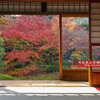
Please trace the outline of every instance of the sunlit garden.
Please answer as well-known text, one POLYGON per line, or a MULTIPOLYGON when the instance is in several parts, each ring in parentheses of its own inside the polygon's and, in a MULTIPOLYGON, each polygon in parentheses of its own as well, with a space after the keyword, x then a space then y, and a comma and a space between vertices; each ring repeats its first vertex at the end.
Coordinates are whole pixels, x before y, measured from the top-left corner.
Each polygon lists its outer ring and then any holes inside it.
MULTIPOLYGON (((39 16, 25 15, 1 15, 0 18, 0 79, 3 80, 58 80, 59 78, 59 53, 60 41, 59 39, 60 35, 59 22, 59 16, 55 15, 42 16, 38 15, 39 16)), ((70 17, 66 17, 62 19, 62 27, 63 31, 62 36, 62 44, 63 50, 62 48, 63 57, 62 66, 63 64, 63 69, 74 69, 73 64, 72 66, 72 61, 81 60, 88 60, 89 56, 88 57, 89 47, 88 24, 88 18, 84 18, 76 17, 78 18, 70 17)), ((98 54, 100 50, 98 47, 94 47, 93 50, 93 59, 95 60, 99 59, 98 54)))
POLYGON ((0 72, 1 74, 0 75, 2 80, 9 79, 18 80, 22 79, 29 80, 48 80, 55 79, 53 80, 59 79, 59 17, 57 16, 33 16, 27 15, 29 16, 17 15, 4 15, 0 16, 0 72))
POLYGON ((63 51, 62 49, 63 56, 63 60, 62 65, 63 63, 63 69, 84 69, 81 67, 77 67, 73 65, 74 60, 75 61, 82 60, 88 60, 89 58, 89 33, 88 29, 89 31, 88 17, 63 17, 62 20, 62 27, 63 31, 62 36, 62 41, 63 51))

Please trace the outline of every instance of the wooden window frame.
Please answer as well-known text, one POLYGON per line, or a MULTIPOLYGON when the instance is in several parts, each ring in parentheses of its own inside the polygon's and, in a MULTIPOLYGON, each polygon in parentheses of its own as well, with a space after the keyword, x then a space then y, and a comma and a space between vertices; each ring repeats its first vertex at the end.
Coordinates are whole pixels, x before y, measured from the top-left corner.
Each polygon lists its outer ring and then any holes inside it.
MULTIPOLYGON (((60 17, 59 26, 60 24, 60 79, 62 80, 63 79, 62 74, 63 74, 62 69, 62 17, 88 17, 89 19, 89 14, 82 14, 76 13, 78 14, 74 13, 76 14, 61 14, 60 17)), ((89 33, 89 48, 90 46, 90 38, 91 40, 90 34, 90 30, 89 33)), ((89 49, 89 53, 90 55, 90 51, 89 49)), ((90 19, 89 22, 90 23, 90 19)), ((89 25, 90 28, 90 24, 89 25)), ((89 55, 89 57, 90 57, 90 56, 89 55)))
MULTIPOLYGON (((62 81, 62 17, 89 17, 89 14, 82 14, 76 13, 78 14, 74 13, 76 14, 67 14, 61 13, 63 14, 55 13, 0 13, 2 16, 2 14, 13 15, 11 14, 15 15, 18 14, 18 15, 22 14, 20 15, 59 15, 59 20, 60 34, 60 48, 59 53, 60 51, 59 56, 59 60, 60 74, 60 78, 62 81)), ((90 35, 89 36, 90 38, 90 35)))
MULTIPOLYGON (((60 51, 59 58, 60 56, 59 60, 60 74, 60 79, 62 79, 62 17, 89 17, 89 20, 90 18, 90 13, 86 14, 82 13, 84 14, 79 13, 81 14, 77 13, 73 14, 75 13, 72 14, 68 13, 70 14, 66 13, 68 14, 64 13, 43 13, 45 12, 39 13, 18 13, 12 12, 14 13, 0 13, 1 15, 4 14, 9 15, 13 14, 14 16, 16 14, 21 15, 19 14, 24 15, 59 15, 59 20, 60 34, 60 49, 59 53, 60 51)), ((90 47, 91 43, 91 36, 90 31, 89 32, 89 58, 91 58, 90 53, 91 50, 90 49, 91 45, 90 47)), ((38 0, 40 1, 34 0, 19 0, 22 1, 31 1, 38 2, 42 1, 43 3, 43 0, 38 0)), ((81 2, 81 0, 79 0, 73 1, 75 0, 72 1, 68 0, 71 2, 81 2)), ((19 1, 17 0, 5 0, 8 1, 19 1)), ((90 30, 90 24, 91 26, 90 21, 90 19, 89 21, 89 30, 90 30)), ((47 2, 51 2, 55 0, 50 0, 47 2)), ((89 0, 85 0, 84 2, 89 2, 89 0)), ((66 1, 67 2, 69 1, 63 0, 64 3, 66 1)), ((47 1, 45 0, 44 0, 45 2, 47 1)), ((56 2, 58 0, 54 1, 56 2)), ((3 0, 0 0, 1 1, 3 0)), ((90 72, 90 69, 89 70, 90 72)), ((89 75, 90 77, 90 74, 89 75)))

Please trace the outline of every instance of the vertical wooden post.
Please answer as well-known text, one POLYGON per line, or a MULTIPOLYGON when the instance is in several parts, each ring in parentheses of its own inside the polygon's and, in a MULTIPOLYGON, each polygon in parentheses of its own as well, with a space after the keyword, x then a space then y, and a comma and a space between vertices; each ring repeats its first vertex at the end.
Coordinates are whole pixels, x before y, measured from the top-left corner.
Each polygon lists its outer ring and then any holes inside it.
POLYGON ((62 15, 59 15, 59 21, 60 33, 60 54, 59 58, 60 56, 60 62, 59 60, 60 64, 60 79, 62 79, 62 15))
MULTIPOLYGON (((92 51, 91 38, 91 1, 89 1, 89 61, 93 60, 92 59, 92 51)), ((92 86, 92 79, 91 75, 92 71, 92 69, 89 65, 88 72, 88 76, 89 86, 92 86)))

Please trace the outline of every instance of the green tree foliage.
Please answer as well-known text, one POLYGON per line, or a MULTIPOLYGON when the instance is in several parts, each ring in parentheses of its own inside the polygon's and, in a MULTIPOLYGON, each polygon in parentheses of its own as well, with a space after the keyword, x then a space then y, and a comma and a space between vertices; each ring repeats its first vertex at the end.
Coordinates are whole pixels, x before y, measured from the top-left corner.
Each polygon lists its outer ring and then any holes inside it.
POLYGON ((3 37, 2 39, 0 35, 0 69, 1 71, 5 70, 5 67, 2 66, 6 65, 4 63, 3 57, 4 58, 5 53, 4 46, 5 44, 3 42, 3 37))

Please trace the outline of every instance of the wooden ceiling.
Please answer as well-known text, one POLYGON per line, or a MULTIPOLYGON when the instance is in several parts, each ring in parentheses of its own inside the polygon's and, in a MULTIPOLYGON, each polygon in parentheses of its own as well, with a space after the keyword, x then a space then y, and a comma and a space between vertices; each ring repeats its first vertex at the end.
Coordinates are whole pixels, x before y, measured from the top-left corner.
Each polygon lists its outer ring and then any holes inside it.
POLYGON ((1 1, 26 1, 29 2, 27 1, 31 2, 29 1, 34 2, 89 2, 89 0, 0 0, 1 1))
POLYGON ((4 1, 2 2, 7 1, 14 1, 17 2, 15 1, 21 2, 19 1, 23 2, 25 1, 29 2, 27 1, 32 2, 100 2, 100 0, 0 0, 0 1, 4 1))

